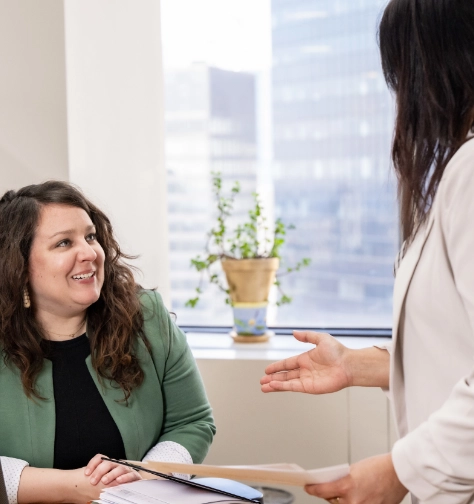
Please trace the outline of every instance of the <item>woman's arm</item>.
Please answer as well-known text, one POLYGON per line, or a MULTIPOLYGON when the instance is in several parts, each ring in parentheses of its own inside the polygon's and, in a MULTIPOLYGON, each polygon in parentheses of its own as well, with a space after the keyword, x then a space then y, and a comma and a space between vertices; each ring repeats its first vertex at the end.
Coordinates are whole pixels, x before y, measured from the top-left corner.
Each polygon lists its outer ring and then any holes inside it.
POLYGON ((73 470, 43 469, 44 468, 25 467, 22 472, 19 484, 17 500, 18 504, 39 502, 58 503, 66 502, 83 504, 99 497, 102 489, 133 481, 141 478, 137 472, 125 466, 102 460, 103 455, 98 454, 89 462, 88 466, 73 470))
POLYGON ((389 388, 390 356, 388 351, 377 347, 371 347, 358 350, 354 350, 348 349, 347 358, 347 364, 351 378, 350 386, 374 387, 389 388))
POLYGON ((25 467, 21 475, 17 499, 19 504, 26 503, 38 503, 42 502, 55 503, 61 503, 66 502, 83 504, 99 497, 101 491, 106 485, 92 485, 89 479, 84 473, 84 468, 66 471, 55 469, 48 469, 29 467, 25 467))
MULTIPOLYGON (((143 459, 144 462, 149 461, 162 461, 189 464, 193 464, 193 460, 188 450, 184 446, 172 441, 164 441, 158 443, 152 448, 147 453, 143 459)), ((171 474, 182 479, 190 479, 191 476, 187 474, 175 473, 171 474)), ((147 478, 146 473, 142 473, 142 477, 147 478)))
POLYGON ((321 394, 333 392, 352 386, 379 387, 388 388, 390 360, 388 351, 374 347, 358 350, 353 350, 346 347, 329 334, 309 331, 294 331, 294 337, 300 341, 315 344, 314 348, 302 354, 269 365, 265 370, 266 375, 261 379, 262 392, 286 391, 303 392, 313 394, 321 394))
MULTIPOLYGON (((166 408, 163 425, 158 447, 165 442, 172 442, 186 449, 194 463, 201 463, 207 453, 216 430, 212 414, 212 410, 208 401, 202 380, 191 350, 187 344, 185 335, 170 321, 170 346, 162 384, 163 397, 166 408)), ((161 451, 161 447, 156 449, 161 451)))
POLYGON ((179 447, 180 455, 189 456, 194 463, 201 463, 207 453, 216 430, 211 409, 198 368, 184 334, 171 319, 158 293, 151 291, 145 291, 142 297, 142 303, 144 307, 145 333, 151 347, 151 355, 154 368, 147 372, 155 371, 161 386, 163 413, 163 420, 158 437, 153 442, 157 446, 156 451, 151 444, 144 456, 164 456, 163 449, 170 446, 179 447))

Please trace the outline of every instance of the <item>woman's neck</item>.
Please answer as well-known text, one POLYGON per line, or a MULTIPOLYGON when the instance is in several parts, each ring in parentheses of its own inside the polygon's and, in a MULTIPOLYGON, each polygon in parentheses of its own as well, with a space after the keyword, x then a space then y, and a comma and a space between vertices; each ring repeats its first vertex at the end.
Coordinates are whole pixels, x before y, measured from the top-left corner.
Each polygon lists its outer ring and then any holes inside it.
POLYGON ((36 318, 40 324, 43 330, 45 339, 56 341, 63 341, 72 339, 84 333, 86 329, 86 311, 81 313, 67 317, 55 315, 50 313, 46 313, 38 314, 36 318))

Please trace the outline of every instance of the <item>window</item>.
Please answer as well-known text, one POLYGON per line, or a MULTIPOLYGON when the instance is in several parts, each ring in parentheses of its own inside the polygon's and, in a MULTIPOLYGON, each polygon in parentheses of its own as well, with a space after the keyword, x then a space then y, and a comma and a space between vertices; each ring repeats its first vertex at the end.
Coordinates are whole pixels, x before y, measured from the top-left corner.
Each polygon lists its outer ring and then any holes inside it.
POLYGON ((292 304, 270 309, 270 325, 297 327, 390 327, 394 260, 398 244, 398 228, 394 182, 390 172, 390 148, 393 118, 393 103, 382 76, 376 39, 377 21, 387 0, 174 0, 161 0, 165 70, 166 150, 169 190, 172 303, 181 324, 231 325, 231 312, 223 304, 223 297, 210 286, 195 309, 183 307, 199 282, 199 275, 190 268, 190 259, 203 251, 207 232, 214 220, 210 172, 220 171, 226 184, 238 179, 244 191, 237 213, 244 212, 254 190, 261 193, 270 216, 279 217, 297 227, 288 233, 284 253, 288 266, 307 256, 312 259, 311 267, 281 279, 285 292, 293 298, 292 304))

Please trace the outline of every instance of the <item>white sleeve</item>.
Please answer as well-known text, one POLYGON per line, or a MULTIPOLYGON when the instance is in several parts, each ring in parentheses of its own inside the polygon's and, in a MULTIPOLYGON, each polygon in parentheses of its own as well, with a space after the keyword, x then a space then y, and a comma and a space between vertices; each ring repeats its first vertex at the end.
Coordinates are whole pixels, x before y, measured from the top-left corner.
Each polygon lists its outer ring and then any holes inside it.
MULTIPOLYGON (((384 345, 374 345, 374 347, 378 348, 378 349, 387 351, 391 356, 392 352, 392 342, 389 343, 384 345)), ((385 394, 391 403, 393 399, 392 394, 389 387, 381 387, 381 389, 385 394)))
POLYGON ((392 457, 396 473, 402 484, 425 504, 462 504, 471 502, 474 494, 474 474, 473 470, 474 442, 474 372, 470 377, 459 381, 454 388, 450 396, 441 409, 434 413, 416 429, 395 443, 392 452, 392 457))
POLYGON ((375 345, 373 346, 382 350, 386 350, 391 356, 392 352, 392 342, 391 342, 384 345, 375 345))
MULTIPOLYGON (((190 464, 194 464, 191 456, 187 449, 178 443, 171 441, 163 441, 165 442, 160 442, 149 450, 143 459, 144 462, 149 461, 162 461, 179 463, 190 464)), ((190 475, 185 474, 173 473, 174 476, 184 479, 190 479, 190 475)))
POLYGON ((28 462, 18 459, 7 457, 0 457, 7 495, 9 504, 17 504, 17 497, 21 474, 24 468, 29 465, 28 462))

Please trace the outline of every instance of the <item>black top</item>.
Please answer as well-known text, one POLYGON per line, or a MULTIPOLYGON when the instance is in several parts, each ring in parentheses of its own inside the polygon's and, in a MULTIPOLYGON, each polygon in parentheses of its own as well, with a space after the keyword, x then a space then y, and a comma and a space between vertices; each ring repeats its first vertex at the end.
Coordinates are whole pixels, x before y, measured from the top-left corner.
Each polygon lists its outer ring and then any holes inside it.
POLYGON ((84 334, 68 341, 48 341, 46 345, 46 357, 53 362, 53 383, 56 413, 56 421, 54 455, 54 468, 61 469, 74 469, 85 466, 94 455, 101 453, 114 459, 125 459, 126 455, 122 438, 117 426, 105 404, 90 374, 85 361, 90 353, 89 338, 84 334))

